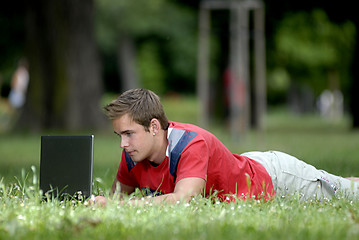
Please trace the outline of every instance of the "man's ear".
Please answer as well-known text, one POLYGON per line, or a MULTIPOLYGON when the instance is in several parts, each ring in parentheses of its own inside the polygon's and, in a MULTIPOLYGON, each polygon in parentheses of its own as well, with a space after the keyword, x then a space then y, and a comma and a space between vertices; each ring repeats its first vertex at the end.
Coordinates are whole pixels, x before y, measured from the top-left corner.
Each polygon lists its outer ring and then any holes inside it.
POLYGON ((159 120, 155 118, 153 118, 150 123, 150 131, 151 131, 156 134, 157 133, 158 133, 161 128, 161 126, 159 120))

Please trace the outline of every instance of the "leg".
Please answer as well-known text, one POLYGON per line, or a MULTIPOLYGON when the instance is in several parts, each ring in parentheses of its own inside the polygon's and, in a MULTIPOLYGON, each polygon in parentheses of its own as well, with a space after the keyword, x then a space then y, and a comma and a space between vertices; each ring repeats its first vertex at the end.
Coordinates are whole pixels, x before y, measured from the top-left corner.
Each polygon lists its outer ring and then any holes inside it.
POLYGON ((319 170, 312 166, 290 155, 281 152, 273 151, 267 152, 251 152, 242 154, 262 164, 265 168, 271 177, 275 190, 277 196, 283 196, 298 193, 301 195, 302 199, 317 198, 315 199, 330 198, 334 196, 339 192, 342 193, 346 196, 359 196, 359 182, 354 182, 350 180, 330 174, 323 170, 319 170))

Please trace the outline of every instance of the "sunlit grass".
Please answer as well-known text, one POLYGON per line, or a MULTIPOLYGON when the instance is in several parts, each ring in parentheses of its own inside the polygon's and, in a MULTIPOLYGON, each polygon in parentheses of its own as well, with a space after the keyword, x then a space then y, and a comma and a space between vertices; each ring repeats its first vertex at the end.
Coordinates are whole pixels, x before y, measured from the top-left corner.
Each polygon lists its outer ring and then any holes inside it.
POLYGON ((30 172, 13 184, 4 184, 0 179, 0 239, 125 239, 236 239, 240 238, 251 239, 353 239, 359 238, 359 203, 344 199, 325 200, 320 202, 316 201, 299 201, 297 196, 286 198, 280 198, 267 202, 252 200, 233 203, 222 203, 198 197, 193 199, 190 203, 165 204, 160 206, 153 205, 149 202, 140 207, 130 205, 120 206, 114 201, 103 208, 98 207, 74 200, 58 201, 60 200, 44 201, 36 183, 36 172, 30 172))

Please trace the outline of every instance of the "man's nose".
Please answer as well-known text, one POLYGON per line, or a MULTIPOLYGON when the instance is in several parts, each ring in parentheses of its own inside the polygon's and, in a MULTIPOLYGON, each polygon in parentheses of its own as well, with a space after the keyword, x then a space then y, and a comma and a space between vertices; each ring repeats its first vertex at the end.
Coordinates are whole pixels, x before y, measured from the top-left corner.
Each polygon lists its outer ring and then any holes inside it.
POLYGON ((122 137, 121 140, 121 148, 129 147, 128 146, 128 140, 124 137, 122 137))

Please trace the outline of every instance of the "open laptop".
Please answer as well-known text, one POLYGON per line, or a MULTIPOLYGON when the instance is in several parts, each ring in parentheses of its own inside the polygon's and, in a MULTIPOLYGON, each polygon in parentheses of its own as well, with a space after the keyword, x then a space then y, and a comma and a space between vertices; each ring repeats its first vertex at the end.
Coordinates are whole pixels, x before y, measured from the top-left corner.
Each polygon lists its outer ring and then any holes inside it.
POLYGON ((40 179, 40 188, 43 192, 45 196, 58 197, 62 199, 66 197, 74 197, 78 199, 86 199, 92 195, 93 161, 94 135, 87 135, 83 136, 41 136, 40 179))

